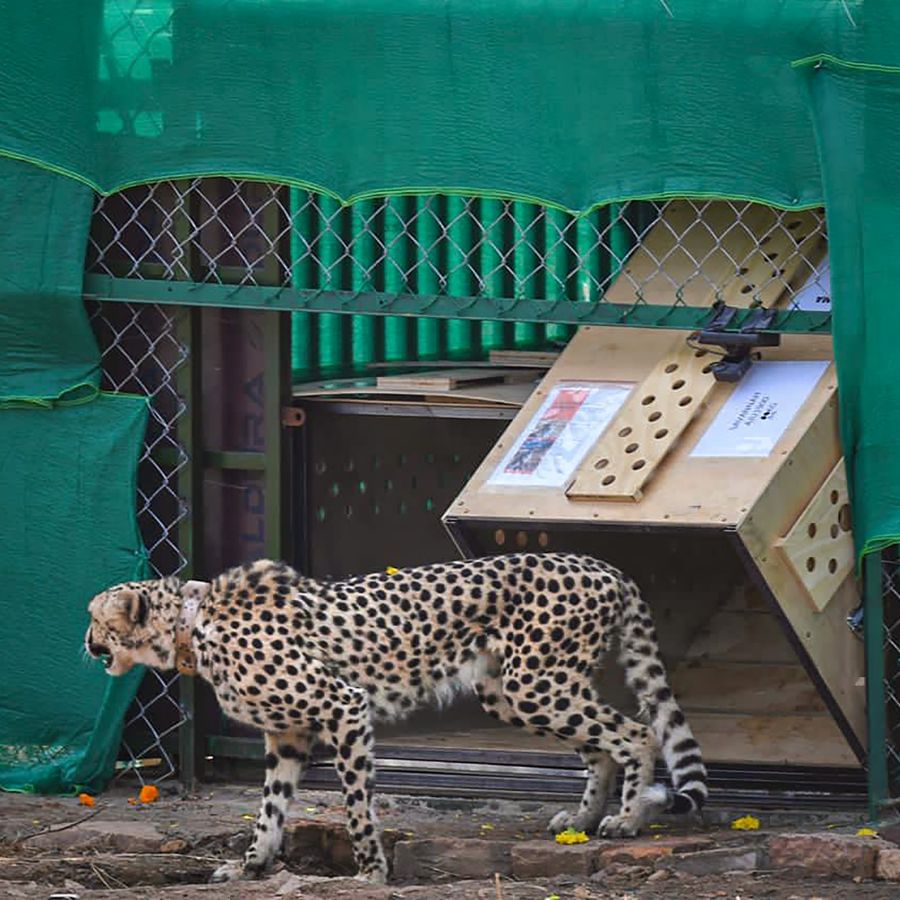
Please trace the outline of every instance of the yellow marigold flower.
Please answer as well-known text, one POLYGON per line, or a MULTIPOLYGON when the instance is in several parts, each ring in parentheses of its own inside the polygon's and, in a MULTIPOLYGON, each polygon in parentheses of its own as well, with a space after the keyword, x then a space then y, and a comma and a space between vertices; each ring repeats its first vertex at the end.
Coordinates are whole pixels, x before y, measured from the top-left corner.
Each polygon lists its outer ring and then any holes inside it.
POLYGON ((760 820, 753 816, 747 815, 734 820, 731 824, 731 828, 734 830, 758 830, 760 827, 760 820))
POLYGON ((582 831, 575 831, 570 828, 557 834, 555 839, 558 844, 580 844, 588 841, 589 839, 586 833, 582 831))
POLYGON ((139 796, 139 798, 142 803, 151 803, 156 801, 159 796, 159 791, 157 787, 153 785, 144 785, 141 789, 139 796))

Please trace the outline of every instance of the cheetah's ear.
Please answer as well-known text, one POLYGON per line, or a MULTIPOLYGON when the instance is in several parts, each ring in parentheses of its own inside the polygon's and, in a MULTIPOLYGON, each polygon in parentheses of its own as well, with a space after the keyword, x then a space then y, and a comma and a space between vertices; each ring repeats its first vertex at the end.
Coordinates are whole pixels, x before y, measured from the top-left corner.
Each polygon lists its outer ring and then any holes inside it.
POLYGON ((119 593, 117 598, 122 612, 128 622, 134 626, 142 626, 146 623, 149 610, 149 602, 145 593, 132 590, 124 590, 119 593))

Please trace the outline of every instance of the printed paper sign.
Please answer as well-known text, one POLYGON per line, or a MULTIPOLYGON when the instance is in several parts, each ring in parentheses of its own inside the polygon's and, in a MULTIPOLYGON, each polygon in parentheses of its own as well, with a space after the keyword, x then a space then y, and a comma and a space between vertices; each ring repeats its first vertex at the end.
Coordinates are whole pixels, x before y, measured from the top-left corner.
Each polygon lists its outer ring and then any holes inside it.
POLYGON ((622 383, 596 382, 559 382, 553 388, 526 428, 487 481, 486 486, 558 487, 566 484, 582 460, 623 404, 633 385, 622 383))
POLYGON ((756 363, 736 386, 731 395, 690 454, 693 457, 765 457, 769 455, 828 367, 828 361, 762 361, 756 363))
POLYGON ((831 300, 830 263, 827 255, 793 299, 792 304, 795 308, 805 311, 831 312, 831 300))

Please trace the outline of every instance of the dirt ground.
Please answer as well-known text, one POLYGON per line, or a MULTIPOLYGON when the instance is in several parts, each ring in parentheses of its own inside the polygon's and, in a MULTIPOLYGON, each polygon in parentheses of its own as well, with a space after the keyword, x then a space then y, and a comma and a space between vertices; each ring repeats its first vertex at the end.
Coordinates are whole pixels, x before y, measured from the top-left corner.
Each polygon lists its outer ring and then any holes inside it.
MULTIPOLYGON (((208 885, 209 873, 224 860, 238 858, 246 845, 259 794, 258 788, 213 785, 194 797, 182 797, 173 785, 152 804, 137 803, 137 789, 115 788, 97 799, 95 808, 82 807, 76 798, 0 794, 0 898, 73 900, 127 897, 132 898, 243 900, 278 897, 377 900, 462 900, 466 898, 494 900, 579 900, 665 898, 672 900, 791 898, 897 898, 900 886, 883 882, 826 878, 760 870, 700 874, 660 868, 640 861, 613 862, 594 874, 520 878, 487 870, 466 878, 453 875, 453 841, 459 839, 460 855, 485 842, 544 841, 553 848, 544 826, 559 804, 380 796, 379 815, 390 840, 438 840, 450 846, 448 862, 433 866, 433 880, 395 876, 388 886, 371 886, 341 875, 351 870, 338 795, 328 792, 306 792, 294 807, 283 860, 264 881, 208 885)), ((703 823, 657 823, 645 839, 675 841, 689 835, 722 852, 756 846, 773 832, 805 829, 855 835, 862 815, 761 813, 762 828, 755 832, 736 832, 727 826, 738 810, 711 810, 703 823)))

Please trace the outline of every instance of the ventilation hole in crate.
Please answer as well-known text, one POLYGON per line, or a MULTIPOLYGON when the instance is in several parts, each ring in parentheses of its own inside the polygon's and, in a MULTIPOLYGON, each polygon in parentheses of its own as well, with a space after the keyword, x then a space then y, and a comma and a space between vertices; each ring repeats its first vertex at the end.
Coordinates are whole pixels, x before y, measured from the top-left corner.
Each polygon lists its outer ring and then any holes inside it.
POLYGON ((702 370, 702 374, 710 374, 713 370, 714 363, 710 363, 704 366, 702 370))
POLYGON ((774 251, 772 252, 763 254, 765 258, 769 261, 774 261, 779 255, 779 251, 774 251))
POLYGON ((506 541, 506 535, 504 529, 497 529, 494 533, 494 537, 495 543, 499 546, 503 546, 506 541))
POLYGON ((690 396, 685 396, 679 400, 678 406, 682 407, 686 407, 692 403, 693 398, 690 396))
POLYGON ((669 433, 667 428, 663 428, 658 430, 654 434, 654 438, 659 440, 665 437, 669 433))
POLYGON ((813 572, 816 566, 816 561, 814 557, 811 556, 806 559, 806 568, 808 572, 813 572))
POLYGON ((594 469, 600 470, 606 468, 609 464, 609 459, 603 458, 596 461, 594 465, 594 469))
POLYGON ((831 558, 828 562, 828 569, 829 573, 833 575, 837 570, 838 566, 837 559, 831 558))
POLYGON ((625 453, 629 454, 634 452, 638 449, 639 445, 638 443, 632 442, 625 447, 625 453))
POLYGON ((631 467, 633 471, 637 471, 643 468, 646 464, 646 460, 640 459, 634 462, 631 467))
POLYGON ((385 491, 391 491, 394 487, 394 483, 392 479, 386 479, 384 483, 384 487, 385 491))
POLYGON ((367 482, 361 479, 357 486, 360 494, 364 494, 367 492, 368 488, 367 482))
POLYGON ((749 268, 746 266, 741 266, 738 270, 738 274, 741 275, 745 275, 749 272, 749 268))
POLYGON ((603 478, 602 483, 603 486, 608 486, 612 484, 617 478, 613 475, 608 475, 603 478))
POLYGON ((659 411, 654 411, 648 415, 648 421, 652 423, 658 421, 662 417, 662 413, 659 411))
POLYGON ((344 509, 345 517, 349 519, 353 517, 353 509, 352 505, 347 504, 344 509))
POLYGON ((316 517, 318 522, 324 522, 327 516, 326 508, 319 506, 316 511, 316 517))
POLYGON ((353 459, 350 459, 345 462, 344 467, 344 471, 348 473, 352 473, 355 469, 355 463, 353 459))
POLYGON ((540 532, 538 536, 538 545, 542 548, 546 548, 549 544, 549 535, 545 532, 540 532))
POLYGON ((850 531, 852 526, 851 515, 851 509, 850 505, 845 503, 841 507, 838 513, 838 523, 841 529, 846 532, 850 531))
POLYGON ((666 374, 671 374, 675 372, 679 367, 677 363, 671 363, 666 366, 664 370, 666 374))
POLYGON ((760 247, 769 243, 772 239, 772 235, 770 234, 760 239, 758 243, 760 247))
POLYGON ((787 223, 785 227, 789 230, 794 230, 802 225, 802 220, 796 219, 787 223))
POLYGON ((839 524, 835 523, 831 525, 829 532, 832 539, 836 539, 838 536, 840 531, 839 524))
POLYGON ((619 437, 624 438, 630 435, 633 429, 629 426, 626 426, 619 431, 618 434, 619 437))
POLYGON ((523 531, 519 531, 516 535, 516 543, 518 547, 523 548, 527 547, 528 541, 528 537, 527 533, 523 531))
POLYGON ((836 505, 840 499, 838 490, 831 490, 829 498, 832 505, 836 505))
POLYGON ((647 395, 641 399, 641 405, 647 406, 653 403, 657 398, 653 395, 647 395))
POLYGON ((400 515, 405 515, 408 511, 408 506, 406 500, 401 500, 397 506, 397 510, 400 515))
POLYGON ((340 493, 340 484, 337 482, 333 482, 328 489, 328 493, 333 497, 337 497, 340 493))
POLYGON ((678 379, 672 383, 671 388, 673 390, 680 390, 686 383, 684 379, 678 379))
POLYGON ((702 358, 708 355, 708 351, 700 349, 694 351, 694 358, 702 358))
POLYGON ((373 514, 377 516, 381 514, 381 507, 379 503, 375 502, 373 505, 373 514))
POLYGON ((317 460, 314 465, 314 470, 315 474, 320 475, 324 474, 327 470, 327 463, 323 460, 317 460))
POLYGON ((427 513, 433 511, 435 504, 433 499, 429 497, 425 502, 425 509, 427 513))
POLYGON ((745 295, 753 291, 755 287, 755 284, 746 284, 741 288, 740 292, 745 295))
POLYGON ((817 531, 817 527, 816 523, 811 523, 808 525, 807 532, 810 539, 815 538, 817 531))

